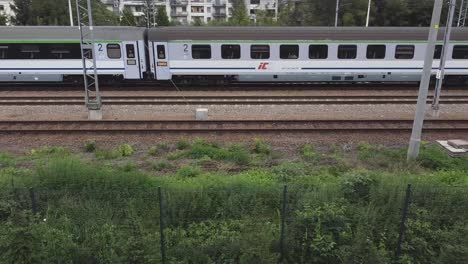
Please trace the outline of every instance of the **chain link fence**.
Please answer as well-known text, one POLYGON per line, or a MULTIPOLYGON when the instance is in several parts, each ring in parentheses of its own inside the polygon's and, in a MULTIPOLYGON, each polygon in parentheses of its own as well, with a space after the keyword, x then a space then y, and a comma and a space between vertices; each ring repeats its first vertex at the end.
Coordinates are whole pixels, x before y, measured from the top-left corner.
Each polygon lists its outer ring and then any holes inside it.
POLYGON ((309 187, 293 185, 280 187, 267 185, 260 188, 229 188, 193 189, 173 187, 115 188, 111 189, 101 186, 95 189, 76 186, 26 189, 16 188, 2 189, 0 213, 3 259, 33 261, 37 258, 46 262, 69 260, 76 263, 298 263, 377 263, 413 262, 428 263, 436 260, 440 263, 462 263, 468 251, 466 241, 468 217, 468 187, 434 187, 422 185, 356 185, 347 189, 335 186, 323 187, 309 187))

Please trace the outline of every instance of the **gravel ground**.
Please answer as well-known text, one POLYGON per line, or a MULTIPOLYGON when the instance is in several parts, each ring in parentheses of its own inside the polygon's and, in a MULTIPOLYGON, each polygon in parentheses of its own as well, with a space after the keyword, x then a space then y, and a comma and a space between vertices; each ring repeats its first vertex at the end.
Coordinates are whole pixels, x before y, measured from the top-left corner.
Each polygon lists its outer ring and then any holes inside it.
MULTIPOLYGON (((110 120, 194 120, 196 108, 209 108, 209 119, 214 120, 294 120, 362 119, 414 119, 415 105, 396 105, 388 104, 376 105, 371 105, 214 105, 210 106, 180 105, 173 106, 169 105, 134 105, 130 106, 120 105, 103 105, 103 119, 110 120)), ((87 119, 87 109, 83 106, 76 105, 66 106, 55 106, 46 105, 42 106, 0 106, 0 120, 74 120, 87 119)), ((461 105, 442 105, 440 111, 440 118, 447 119, 463 119, 468 118, 468 104, 461 105)))
MULTIPOLYGON (((319 149, 328 149, 335 144, 345 148, 351 148, 356 146, 360 142, 369 142, 373 144, 380 144, 389 147, 403 147, 407 146, 410 136, 410 132, 390 132, 386 133, 368 132, 331 132, 289 133, 283 133, 195 133, 191 134, 183 133, 121 133, 117 134, 107 133, 91 134, 93 133, 81 134, 23 134, 17 133, 11 134, 0 134, 0 152, 25 153, 32 149, 47 146, 64 146, 76 151, 83 151, 84 143, 88 140, 96 140, 99 147, 108 148, 114 148, 120 144, 125 143, 131 144, 138 152, 146 152, 150 147, 162 142, 170 144, 174 144, 182 138, 191 139, 200 138, 224 144, 237 143, 241 142, 247 145, 252 144, 255 138, 260 138, 266 141, 276 149, 284 153, 292 152, 297 153, 297 149, 305 143, 311 143, 319 149)), ((465 133, 455 132, 451 133, 443 132, 433 132, 424 134, 424 140, 431 142, 443 139, 468 139, 468 135, 465 133)))

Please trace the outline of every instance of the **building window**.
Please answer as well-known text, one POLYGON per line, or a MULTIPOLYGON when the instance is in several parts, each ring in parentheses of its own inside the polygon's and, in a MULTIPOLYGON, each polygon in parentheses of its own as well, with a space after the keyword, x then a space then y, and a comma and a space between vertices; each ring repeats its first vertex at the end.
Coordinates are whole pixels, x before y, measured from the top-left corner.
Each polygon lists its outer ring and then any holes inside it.
POLYGON ((0 5, 0 11, 4 11, 5 10, 4 5, 0 5))
POLYGON ((356 59, 357 55, 357 46, 355 45, 339 45, 338 50, 338 58, 341 59, 356 59))
POLYGON ((260 4, 260 0, 250 0, 250 4, 255 5, 259 5, 260 4))
POLYGON ((367 56, 366 54, 367 59, 384 59, 386 54, 386 46, 384 45, 368 45, 367 48, 367 56))
POLYGON ((254 59, 269 59, 270 57, 270 49, 269 45, 251 45, 251 58, 254 59))
POLYGON ((436 45, 435 48, 434 55, 434 59, 439 59, 441 58, 442 50, 443 45, 436 45))
POLYGON ((280 45, 280 58, 283 59, 298 59, 299 57, 299 45, 280 45))
POLYGON ((163 45, 157 45, 157 49, 158 59, 164 59, 166 58, 165 51, 165 46, 163 45))
POLYGON ((453 49, 453 53, 452 58, 455 59, 468 59, 468 45, 455 45, 453 49))
POLYGON ((395 59, 412 59, 414 58, 415 46, 413 45, 397 45, 396 48, 395 55, 395 59))
POLYGON ((221 46, 221 50, 222 58, 225 59, 240 59, 241 55, 241 49, 240 45, 223 45, 221 46))
POLYGON ((107 47, 107 52, 108 58, 115 59, 120 59, 121 57, 121 48, 119 44, 108 44, 107 47))
POLYGON ((207 7, 207 13, 211 13, 211 7, 207 7))
POLYGON ((328 57, 328 46, 326 45, 309 45, 309 58, 312 59, 327 59, 328 57))
POLYGON ((210 59, 211 57, 211 46, 209 45, 192 45, 192 58, 195 59, 210 59))

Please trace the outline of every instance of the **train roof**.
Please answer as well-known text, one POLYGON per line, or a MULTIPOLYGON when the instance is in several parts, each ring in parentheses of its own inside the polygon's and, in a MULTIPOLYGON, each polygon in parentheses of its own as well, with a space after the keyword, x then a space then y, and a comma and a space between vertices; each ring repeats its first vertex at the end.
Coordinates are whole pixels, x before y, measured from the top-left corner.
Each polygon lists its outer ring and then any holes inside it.
MULTIPOLYGON (((78 27, 60 26, 0 26, 0 40, 80 40, 80 32, 78 27)), ((97 26, 94 30, 95 39, 100 40, 121 40, 126 41, 143 39, 145 28, 130 27, 97 26)))
MULTIPOLYGON (((354 40, 383 41, 427 41, 428 37, 429 28, 403 27, 371 27, 367 28, 361 27, 340 27, 336 28, 332 27, 161 27, 148 30, 148 38, 152 41, 199 40, 339 40, 350 41, 354 40)), ((456 41, 468 41, 468 29, 460 28, 453 28, 451 40, 456 41)), ((444 32, 444 28, 440 28, 438 36, 439 41, 443 39, 444 32)))

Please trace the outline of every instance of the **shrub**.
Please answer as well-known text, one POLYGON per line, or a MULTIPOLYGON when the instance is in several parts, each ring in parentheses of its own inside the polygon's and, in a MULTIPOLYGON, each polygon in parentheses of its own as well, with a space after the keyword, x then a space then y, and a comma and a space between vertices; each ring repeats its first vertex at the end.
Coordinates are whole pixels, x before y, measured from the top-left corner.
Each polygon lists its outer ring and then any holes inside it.
POLYGON ((313 160, 317 158, 318 156, 318 155, 315 151, 314 147, 313 146, 309 144, 306 144, 300 149, 300 153, 302 157, 309 160, 313 160))
POLYGON ((184 150, 190 148, 190 142, 188 140, 184 138, 185 139, 180 139, 176 144, 176 148, 179 150, 184 150))
POLYGON ((96 149, 96 141, 94 140, 90 140, 86 141, 84 146, 85 150, 85 151, 90 153, 95 151, 96 149))
POLYGON ((272 171, 277 178, 282 182, 288 182, 295 179, 296 178, 304 176, 307 174, 307 170, 303 164, 287 162, 285 162, 275 167, 274 167, 272 171))
POLYGON ((182 178, 193 178, 198 176, 202 174, 202 171, 200 167, 194 166, 184 166, 177 171, 177 176, 178 176, 182 178))
POLYGON ((45 156, 52 155, 67 155, 69 154, 69 150, 68 150, 63 147, 59 146, 55 146, 51 147, 50 146, 46 146, 38 149, 32 149, 30 152, 31 155, 35 157, 45 156))
POLYGON ((137 170, 138 167, 137 166, 134 162, 127 162, 123 164, 120 167, 120 169, 126 172, 128 172, 132 171, 137 170))
POLYGON ((451 157, 443 150, 437 146, 423 146, 420 154, 418 159, 422 166, 430 169, 437 170, 445 169, 454 170, 459 170, 468 171, 468 158, 464 157, 457 158, 451 157))
POLYGON ((343 176, 342 186, 342 190, 345 198, 353 202, 357 202, 362 200, 367 201, 369 200, 371 188, 375 182, 375 180, 371 178, 370 173, 364 171, 360 172, 359 170, 355 172, 351 172, 343 176))
POLYGON ((253 149, 254 153, 259 154, 268 155, 271 153, 271 149, 269 145, 262 140, 260 139, 255 139, 254 143, 254 147, 253 149))
POLYGON ((228 148, 227 153, 226 159, 235 163, 239 165, 248 165, 250 162, 250 157, 248 152, 244 146, 239 144, 233 144, 228 148))
POLYGON ((157 162, 152 165, 152 169, 156 171, 161 171, 167 169, 171 167, 171 165, 168 161, 164 160, 161 160, 157 162))
POLYGON ((127 144, 122 144, 118 146, 118 152, 119 152, 121 156, 125 157, 127 156, 131 156, 134 152, 134 150, 131 145, 127 144))
POLYGON ((187 155, 186 151, 181 150, 177 150, 173 152, 172 152, 167 155, 167 159, 170 160, 175 160, 185 157, 187 155))
POLYGON ((0 169, 3 168, 10 167, 14 167, 16 163, 14 158, 10 155, 5 153, 0 153, 0 169))
POLYGON ((157 147, 153 146, 154 147, 150 147, 149 151, 148 149, 148 154, 151 156, 157 156, 159 153, 159 149, 157 147))
POLYGON ((100 159, 108 160, 115 159, 121 157, 121 154, 116 150, 102 149, 98 148, 97 150, 96 148, 95 155, 97 159, 100 159))

